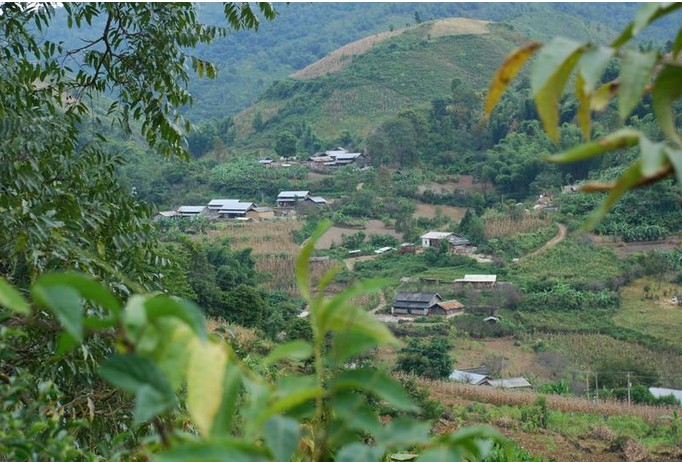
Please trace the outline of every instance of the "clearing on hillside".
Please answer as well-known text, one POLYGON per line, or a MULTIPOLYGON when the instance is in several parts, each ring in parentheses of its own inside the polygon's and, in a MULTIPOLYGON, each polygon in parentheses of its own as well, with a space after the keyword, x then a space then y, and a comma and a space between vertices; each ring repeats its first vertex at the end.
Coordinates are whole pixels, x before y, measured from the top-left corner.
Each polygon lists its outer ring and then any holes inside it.
POLYGON ((368 237, 373 234, 379 234, 390 235, 402 241, 402 235, 393 229, 387 228, 385 224, 379 220, 369 220, 362 229, 352 228, 346 228, 335 226, 331 227, 319 240, 316 245, 316 249, 328 249, 332 247, 332 245, 342 245, 342 235, 353 235, 360 231, 364 232, 368 237))
POLYGON ((429 30, 431 37, 435 37, 472 34, 479 35, 489 33, 488 25, 489 21, 464 18, 445 18, 445 19, 434 21, 429 30))
POLYGON ((476 192, 482 192, 484 184, 477 182, 476 183, 471 175, 461 175, 458 181, 436 182, 432 182, 419 186, 418 191, 420 194, 424 194, 427 190, 440 195, 452 194, 459 191, 467 193, 476 192))
MULTIPOLYGON (((402 28, 393 31, 383 32, 352 42, 332 52, 323 58, 292 74, 292 78, 303 80, 313 79, 321 76, 340 71, 349 65, 354 57, 365 53, 376 45, 390 38, 401 34, 409 29, 402 28)), ((442 20, 426 23, 422 26, 428 30, 428 36, 433 38, 438 37, 456 35, 480 35, 489 33, 488 27, 489 21, 461 18, 447 18, 442 20)))
POLYGON ((406 29, 398 29, 393 31, 378 33, 350 43, 332 52, 323 58, 292 74, 292 78, 303 80, 312 79, 331 73, 338 72, 347 66, 352 60, 353 56, 357 56, 363 54, 377 44, 382 42, 389 38, 403 33, 406 29))
POLYGON ((613 317, 613 321, 616 325, 633 329, 653 336, 665 343, 675 345, 682 350, 682 339, 679 334, 679 327, 682 323, 682 307, 673 302, 673 297, 682 298, 682 289, 679 285, 664 281, 657 280, 653 278, 644 278, 633 281, 621 290, 621 303, 622 309, 613 317))
POLYGON ((444 205, 437 205, 421 203, 417 203, 415 209, 414 216, 418 218, 421 217, 430 219, 439 216, 445 216, 450 218, 456 222, 459 223, 466 212, 467 208, 444 205))

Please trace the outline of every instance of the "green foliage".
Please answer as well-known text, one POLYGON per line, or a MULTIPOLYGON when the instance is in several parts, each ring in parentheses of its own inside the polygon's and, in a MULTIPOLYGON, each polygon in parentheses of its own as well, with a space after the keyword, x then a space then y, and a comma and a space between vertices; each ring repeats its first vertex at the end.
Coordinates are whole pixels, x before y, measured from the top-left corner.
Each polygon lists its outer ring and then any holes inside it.
MULTIPOLYGON (((628 43, 654 21, 675 11, 680 5, 659 3, 644 5, 615 41, 606 47, 593 43, 556 37, 541 46, 526 47, 523 53, 524 59, 539 49, 531 74, 531 87, 537 110, 545 131, 553 141, 559 142, 559 100, 572 73, 576 72, 575 96, 578 101, 578 122, 588 142, 591 134, 590 124, 591 110, 603 110, 614 95, 618 95, 618 110, 622 123, 628 122, 628 117, 643 96, 651 79, 651 105, 657 124, 664 136, 662 141, 652 140, 643 132, 632 128, 625 128, 612 132, 596 142, 589 142, 576 146, 561 154, 549 158, 552 162, 569 163, 594 158, 605 153, 637 145, 640 155, 624 169, 613 183, 588 185, 586 189, 592 191, 609 191, 608 196, 586 221, 586 227, 594 228, 619 199, 628 191, 636 187, 651 184, 673 174, 682 179, 682 171, 679 159, 682 140, 677 132, 673 105, 682 94, 679 84, 682 74, 678 66, 661 53, 627 48, 628 43), (602 75, 614 55, 620 59, 620 78, 599 86, 602 75)), ((498 98, 520 68, 518 50, 498 69, 498 77, 492 81, 485 112, 491 113, 498 98)))
MULTIPOLYGON (((67 311, 81 312, 85 301, 104 307, 103 318, 87 313, 88 336, 106 332, 124 351, 99 361, 98 373, 113 385, 135 396, 133 414, 137 422, 153 422, 160 444, 139 449, 156 453, 158 460, 210 457, 248 459, 256 455, 265 460, 287 460, 292 457, 314 460, 326 460, 334 453, 339 460, 348 457, 354 460, 364 454, 379 458, 387 452, 418 446, 424 450, 422 458, 428 460, 436 454, 468 454, 468 460, 481 460, 488 454, 491 440, 499 440, 499 433, 483 428, 467 428, 453 434, 429 439, 427 424, 400 418, 384 426, 367 402, 367 394, 401 412, 413 412, 418 410, 406 391, 382 371, 372 368, 343 368, 353 357, 377 346, 396 341, 385 326, 349 303, 352 297, 378 289, 378 282, 358 283, 330 299, 324 299, 324 291, 336 273, 325 274, 315 292, 310 288, 308 262, 316 240, 327 228, 322 225, 303 249, 297 263, 296 275, 299 288, 309 305, 312 342, 299 341, 281 346, 266 361, 298 360, 313 356, 313 375, 290 375, 272 383, 238 360, 230 345, 213 336, 207 337, 204 319, 196 307, 179 299, 161 295, 133 295, 122 311, 108 289, 86 276, 48 275, 41 285, 75 293, 75 298, 61 301, 67 311), (194 426, 190 432, 175 426, 176 417, 182 417, 181 399, 194 426), (357 432, 371 436, 372 445, 366 445, 357 432), (240 425, 238 430, 232 425, 238 409, 240 425)), ((66 456, 75 454, 69 439, 55 442, 55 433, 43 432, 44 446, 37 446, 38 450, 66 456)), ((25 454, 25 447, 14 444, 31 436, 28 429, 12 427, 3 431, 0 436, 13 438, 15 454, 25 454)), ((56 316, 63 329, 70 328, 71 320, 56 316)), ((3 390, 3 397, 10 399, 18 393, 3 390)), ((41 430, 54 428, 55 422, 42 425, 41 430)), ((22 413, 30 403, 17 404, 22 413)), ((443 346, 431 342, 440 351, 443 346)), ((2 358, 1 368, 8 366, 2 358)))
POLYGON ((436 337, 431 338, 428 344, 414 339, 408 339, 408 345, 399 350, 396 365, 397 370, 433 379, 440 379, 447 378, 452 371, 452 360, 450 357, 450 346, 446 337, 436 337))
POLYGON ((279 191, 286 190, 298 190, 300 182, 306 178, 306 168, 298 165, 292 166, 288 168, 268 169, 252 160, 238 160, 233 162, 222 164, 215 167, 209 172, 209 182, 216 191, 227 194, 256 197, 267 196, 276 196, 279 191))
POLYGON ((294 156, 296 151, 297 138, 290 132, 286 131, 279 134, 277 138, 276 144, 274 149, 278 156, 286 158, 294 156))

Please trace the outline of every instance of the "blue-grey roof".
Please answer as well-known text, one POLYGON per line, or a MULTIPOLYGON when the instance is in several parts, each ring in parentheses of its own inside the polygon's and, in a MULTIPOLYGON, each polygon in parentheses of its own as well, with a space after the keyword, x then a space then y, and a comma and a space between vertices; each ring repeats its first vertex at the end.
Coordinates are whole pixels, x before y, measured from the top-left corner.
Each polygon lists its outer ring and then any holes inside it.
POLYGON ((177 212, 183 214, 181 213, 197 214, 202 212, 206 207, 204 206, 180 206, 177 210, 177 212))
POLYGON ((249 210, 255 208, 255 204, 252 202, 232 202, 234 203, 229 203, 224 206, 218 210, 218 213, 244 213, 249 210))
POLYGON ((471 383, 469 384, 477 385, 486 380, 490 378, 487 375, 469 372, 458 370, 453 370, 449 377, 450 380, 465 383, 471 383))
POLYGON ((302 198, 304 198, 309 195, 309 191, 283 191, 278 194, 277 199, 302 198))
POLYGON ((208 207, 211 209, 218 209, 222 208, 227 205, 235 203, 237 203, 241 200, 237 199, 213 199, 208 203, 208 207))
POLYGON ((663 397, 672 395, 682 404, 682 390, 672 389, 666 388, 650 387, 649 390, 654 397, 663 397))

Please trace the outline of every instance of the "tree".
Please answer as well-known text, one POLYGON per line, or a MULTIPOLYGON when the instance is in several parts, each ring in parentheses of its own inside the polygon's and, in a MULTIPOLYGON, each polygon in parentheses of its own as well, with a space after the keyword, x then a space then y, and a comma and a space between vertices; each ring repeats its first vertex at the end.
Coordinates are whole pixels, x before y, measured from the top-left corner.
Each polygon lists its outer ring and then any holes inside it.
POLYGON ((615 182, 587 184, 582 190, 590 192, 608 192, 608 196, 586 221, 586 228, 594 228, 614 204, 630 189, 653 184, 674 174, 682 185, 682 139, 677 130, 673 104, 682 94, 682 68, 677 61, 682 45, 682 28, 678 34, 669 54, 630 46, 633 39, 654 21, 671 13, 682 7, 680 3, 650 3, 642 6, 635 18, 609 46, 557 37, 544 44, 533 41, 511 53, 493 77, 485 104, 486 116, 490 115, 508 85, 529 58, 537 53, 531 72, 531 89, 539 117, 547 134, 555 143, 559 143, 559 102, 571 74, 576 71, 577 120, 586 142, 548 159, 554 163, 567 163, 582 161, 625 148, 636 147, 640 155, 626 167, 615 182), (664 140, 653 140, 639 129, 627 125, 595 141, 591 141, 591 110, 605 110, 612 98, 617 95, 618 112, 624 126, 644 95, 650 95, 653 113, 664 140), (615 58, 620 62, 620 77, 602 84, 601 80, 615 58))
POLYGON ((283 131, 285 132, 280 133, 277 139, 275 147, 275 151, 278 156, 286 158, 294 156, 296 152, 297 139, 294 134, 288 131, 283 131))
POLYGON ((410 339, 407 345, 399 351, 396 366, 397 370, 433 379, 441 379, 446 378, 452 373, 452 360, 449 353, 450 346, 446 337, 433 337, 428 344, 414 339, 410 339))

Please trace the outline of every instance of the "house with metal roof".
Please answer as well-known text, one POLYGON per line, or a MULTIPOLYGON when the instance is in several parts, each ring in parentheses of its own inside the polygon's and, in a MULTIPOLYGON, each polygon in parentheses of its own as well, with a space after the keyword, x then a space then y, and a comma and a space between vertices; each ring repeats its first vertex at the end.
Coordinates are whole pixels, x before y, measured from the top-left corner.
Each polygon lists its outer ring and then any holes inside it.
POLYGON ((456 279, 453 282, 456 287, 471 286, 495 286, 497 279, 497 275, 470 274, 466 274, 464 278, 456 279))
POLYGON ((665 388, 653 387, 649 387, 649 391, 654 397, 659 398, 663 397, 672 396, 676 399, 682 404, 682 390, 665 388))
POLYGON ((155 220, 166 218, 175 218, 179 216, 179 213, 176 211, 170 210, 172 211, 160 211, 155 214, 154 217, 155 220))
POLYGON ((449 317, 459 315, 464 313, 464 305, 457 300, 453 300, 443 301, 438 302, 431 307, 430 308, 430 314, 447 316, 449 317))
POLYGON ((224 207, 233 204, 241 202, 239 199, 213 199, 207 204, 207 208, 211 211, 217 211, 224 207))
POLYGON ((413 292, 399 292, 396 295, 391 308, 391 314, 428 315, 431 307, 444 299, 437 293, 413 292))
POLYGON ((489 375, 476 373, 463 370, 453 370, 449 377, 449 380, 474 385, 480 385, 491 380, 492 379, 489 375))
POLYGON ((327 205, 328 201, 324 198, 320 196, 309 196, 305 198, 306 203, 309 203, 315 205, 327 205))
POLYGON ((532 388, 532 386, 525 378, 521 377, 516 377, 514 378, 506 378, 495 380, 489 380, 481 383, 480 385, 493 387, 510 389, 515 388, 532 388))
POLYGON ((198 216, 206 210, 206 206, 180 206, 177 210, 178 215, 182 217, 193 217, 198 216))
POLYGON ((451 232, 431 231, 421 236, 420 236, 422 247, 426 248, 431 247, 438 247, 442 241, 447 241, 452 247, 462 247, 471 245, 471 242, 466 238, 451 232))
POLYGON ((222 218, 226 218, 230 219, 235 218, 243 218, 247 217, 247 212, 251 211, 256 209, 256 204, 252 202, 242 202, 238 201, 236 202, 231 202, 227 203, 217 211, 218 215, 222 218))
POLYGON ((278 195, 276 200, 278 206, 283 207, 289 207, 294 206, 298 203, 305 200, 309 197, 309 191, 281 191, 278 195))

